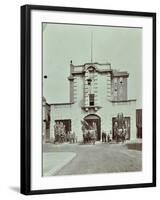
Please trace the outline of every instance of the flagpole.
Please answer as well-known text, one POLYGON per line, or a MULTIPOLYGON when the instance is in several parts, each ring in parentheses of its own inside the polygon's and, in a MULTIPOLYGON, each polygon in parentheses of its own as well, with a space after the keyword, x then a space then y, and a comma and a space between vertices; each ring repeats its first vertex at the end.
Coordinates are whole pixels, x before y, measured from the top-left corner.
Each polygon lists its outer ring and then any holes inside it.
POLYGON ((91 64, 93 61, 93 32, 91 32, 91 64))

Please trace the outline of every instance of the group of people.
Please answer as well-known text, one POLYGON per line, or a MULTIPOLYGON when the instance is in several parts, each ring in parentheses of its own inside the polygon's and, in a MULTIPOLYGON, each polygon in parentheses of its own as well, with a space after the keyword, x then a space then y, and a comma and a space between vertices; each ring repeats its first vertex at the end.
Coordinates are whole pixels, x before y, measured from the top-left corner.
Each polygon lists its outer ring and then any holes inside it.
POLYGON ((64 124, 62 123, 64 122, 56 122, 54 126, 54 130, 55 142, 63 143, 65 141, 65 137, 66 129, 64 124))
POLYGON ((115 139, 117 143, 120 142, 124 143, 128 137, 128 132, 127 128, 125 128, 124 126, 121 128, 114 129, 115 137, 115 139))
MULTIPOLYGON (((68 142, 73 143, 77 142, 77 138, 75 132, 73 131, 66 131, 66 127, 64 123, 61 121, 57 121, 54 126, 54 137, 55 135, 54 143, 59 142, 57 143, 61 143, 68 142)), ((125 126, 119 127, 117 122, 115 122, 113 132, 114 133, 112 137, 112 132, 111 130, 108 134, 107 132, 103 130, 102 133, 102 143, 109 143, 113 140, 112 139, 116 141, 117 143, 119 142, 123 142, 127 139, 128 135, 128 132, 126 127, 125 126)), ((88 122, 84 120, 80 122, 82 123, 83 144, 84 143, 91 143, 95 144, 95 142, 98 138, 97 137, 97 126, 95 122, 91 123, 92 124, 86 123, 88 122)))
POLYGON ((78 140, 77 139, 74 131, 66 131, 66 127, 64 123, 61 120, 60 122, 56 122, 54 126, 54 134, 55 138, 54 143, 59 142, 57 143, 62 143, 67 142, 74 143, 78 140))
POLYGON ((85 120, 82 120, 81 122, 82 126, 83 140, 83 144, 95 144, 95 142, 97 139, 97 126, 95 122, 91 123, 89 123, 85 120))
POLYGON ((123 113, 119 113, 117 116, 115 121, 114 122, 113 128, 114 132, 114 138, 117 143, 119 142, 123 142, 121 143, 125 142, 125 140, 129 138, 129 123, 125 117, 124 118, 123 113))
POLYGON ((112 140, 112 134, 110 130, 110 133, 107 134, 106 131, 102 131, 102 143, 106 143, 106 142, 110 143, 112 140))

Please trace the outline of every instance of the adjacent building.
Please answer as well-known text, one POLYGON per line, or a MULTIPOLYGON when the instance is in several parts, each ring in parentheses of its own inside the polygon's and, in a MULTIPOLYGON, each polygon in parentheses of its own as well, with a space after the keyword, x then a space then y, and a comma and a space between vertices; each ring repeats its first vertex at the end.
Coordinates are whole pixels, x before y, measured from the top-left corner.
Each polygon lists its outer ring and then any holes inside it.
POLYGON ((47 102, 45 98, 43 96, 42 100, 43 110, 43 131, 42 136, 43 142, 50 142, 51 138, 50 123, 51 122, 50 115, 50 106, 47 102))

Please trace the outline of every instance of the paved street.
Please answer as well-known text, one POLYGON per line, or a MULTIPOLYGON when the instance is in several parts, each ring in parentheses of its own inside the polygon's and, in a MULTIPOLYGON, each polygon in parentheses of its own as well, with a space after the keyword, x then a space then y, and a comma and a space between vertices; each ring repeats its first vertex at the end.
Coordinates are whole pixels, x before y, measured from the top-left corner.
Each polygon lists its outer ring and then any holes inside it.
MULTIPOLYGON (((132 150, 128 150, 126 146, 121 144, 108 144, 96 143, 96 145, 91 145, 69 144, 61 144, 56 145, 52 144, 44 144, 43 149, 44 154, 51 152, 54 153, 62 153, 62 155, 64 151, 64 156, 68 154, 65 153, 73 153, 75 154, 74 158, 67 163, 63 166, 63 163, 62 165, 56 173, 50 175, 64 175, 81 174, 104 173, 119 172, 123 172, 140 171, 142 168, 142 152, 140 151, 132 150)), ((53 162, 55 161, 57 160, 53 160, 53 162)))

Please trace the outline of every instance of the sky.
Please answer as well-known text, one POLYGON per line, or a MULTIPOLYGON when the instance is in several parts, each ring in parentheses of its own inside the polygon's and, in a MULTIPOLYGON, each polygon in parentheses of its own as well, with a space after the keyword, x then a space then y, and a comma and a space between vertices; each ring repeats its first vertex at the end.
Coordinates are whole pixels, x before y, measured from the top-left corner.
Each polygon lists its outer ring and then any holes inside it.
POLYGON ((69 82, 67 78, 69 76, 70 66, 70 61, 71 59, 74 65, 78 65, 90 62, 91 60, 91 34, 92 36, 92 58, 93 62, 97 62, 101 63, 110 62, 111 64, 111 68, 123 71, 129 71, 128 86, 128 99, 137 99, 137 108, 142 108, 142 36, 143 30, 140 28, 118 27, 100 26, 77 25, 73 24, 65 24, 43 23, 43 50, 42 48, 43 56, 43 75, 47 75, 47 79, 43 79, 43 94, 47 100, 48 103, 64 103, 69 102, 69 82))

